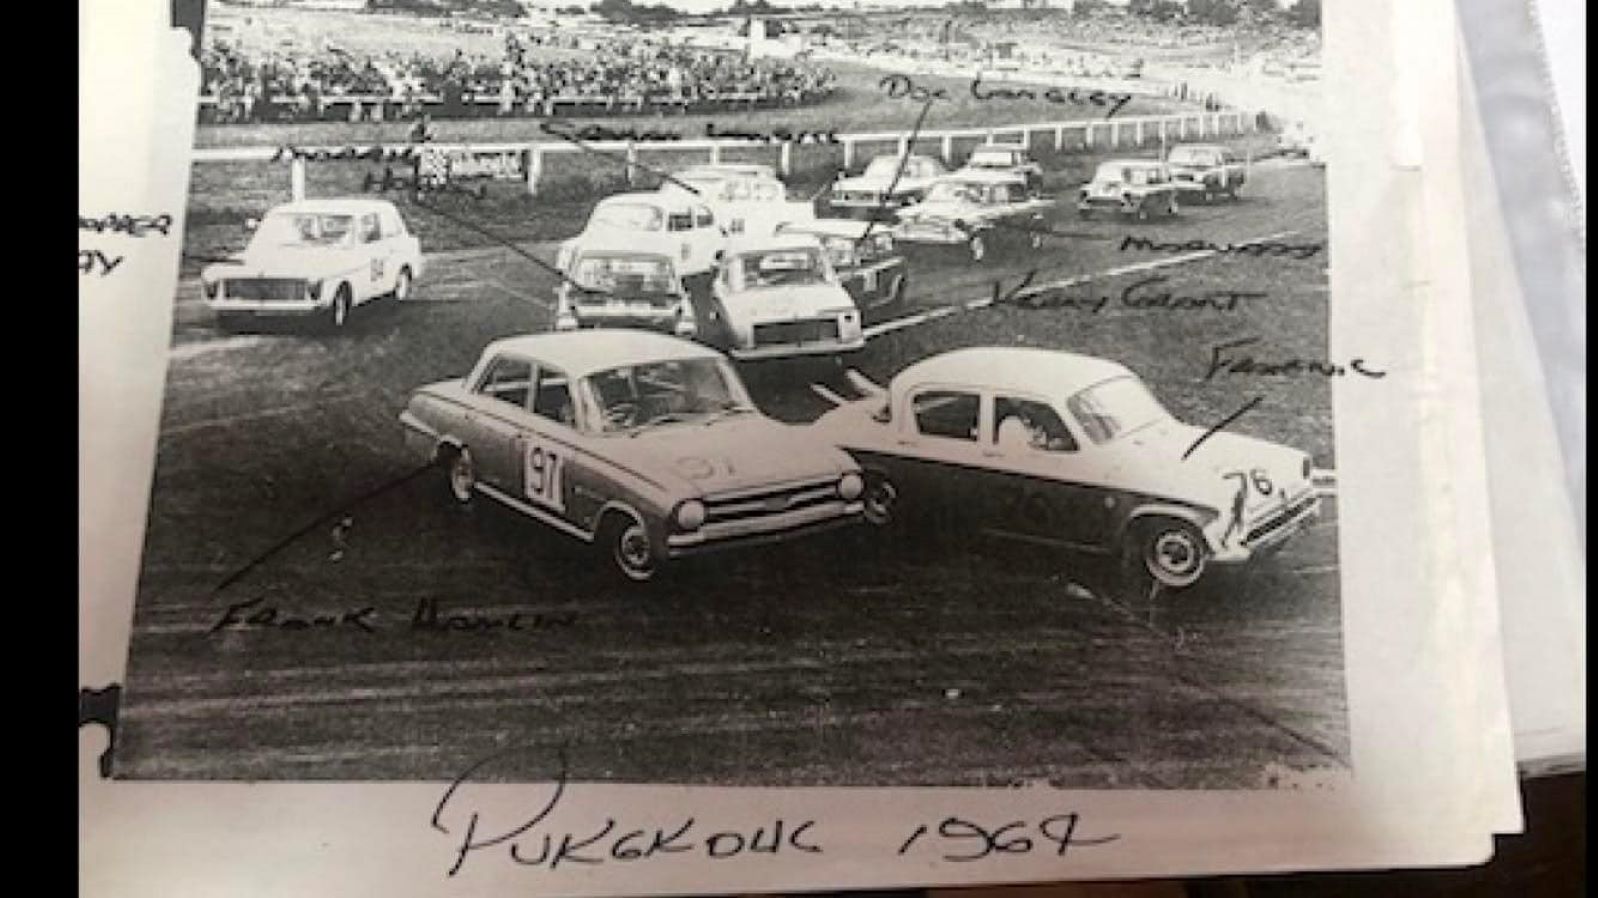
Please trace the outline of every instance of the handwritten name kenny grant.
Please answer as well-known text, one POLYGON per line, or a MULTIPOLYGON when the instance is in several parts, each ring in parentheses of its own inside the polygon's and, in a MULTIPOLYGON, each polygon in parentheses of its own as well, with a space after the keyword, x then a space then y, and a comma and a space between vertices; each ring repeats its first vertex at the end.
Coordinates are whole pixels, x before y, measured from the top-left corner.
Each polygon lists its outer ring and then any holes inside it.
MULTIPOLYGON (((484 853, 515 865, 554 872, 563 868, 645 863, 675 855, 692 860, 714 862, 737 858, 796 858, 827 853, 826 822, 815 817, 790 818, 775 814, 740 823, 710 821, 694 814, 672 812, 662 824, 656 815, 618 811, 585 823, 562 823, 557 812, 571 788, 566 753, 560 752, 558 777, 552 786, 500 786, 536 796, 519 810, 496 813, 471 801, 472 787, 499 781, 492 768, 520 754, 525 759, 533 750, 515 746, 478 761, 448 785, 429 820, 432 829, 448 838, 453 856, 446 870, 446 877, 458 876, 468 859, 484 853)), ((1040 853, 1065 858, 1071 849, 1104 845, 1120 839, 1120 834, 1084 834, 1081 813, 1062 812, 1035 818, 988 820, 956 812, 908 822, 900 834, 883 843, 884 856, 962 863, 1040 853)))

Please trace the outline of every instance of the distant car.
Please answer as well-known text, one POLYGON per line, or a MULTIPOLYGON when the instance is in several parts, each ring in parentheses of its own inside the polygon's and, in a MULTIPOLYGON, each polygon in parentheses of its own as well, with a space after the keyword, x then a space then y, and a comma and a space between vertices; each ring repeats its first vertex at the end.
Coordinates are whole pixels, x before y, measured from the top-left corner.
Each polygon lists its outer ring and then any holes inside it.
POLYGON ((778 225, 788 222, 809 220, 815 216, 812 203, 788 199, 786 186, 771 171, 768 165, 699 165, 676 173, 658 189, 663 195, 688 196, 708 206, 729 236, 751 235, 762 236, 774 233, 778 225))
POLYGON ((860 310, 836 274, 820 241, 812 235, 791 233, 733 241, 728 245, 711 286, 711 314, 718 320, 728 353, 738 360, 836 354, 859 349, 865 345, 860 310))
POLYGON ((1091 181, 1081 188, 1077 205, 1078 213, 1086 219, 1099 211, 1147 220, 1156 215, 1170 217, 1179 213, 1178 189, 1169 169, 1162 161, 1143 159, 1118 159, 1103 162, 1098 166, 1091 181))
POLYGON ((600 330, 511 337, 488 344, 468 376, 425 386, 413 392, 401 417, 409 448, 443 467, 450 497, 464 506, 481 494, 595 547, 608 566, 628 582, 652 580, 663 562, 722 547, 785 539, 813 530, 859 521, 863 480, 847 454, 815 438, 807 428, 774 422, 758 411, 733 367, 720 353, 696 343, 646 331, 600 330))
POLYGON ((1222 196, 1235 200, 1246 179, 1246 170, 1243 162, 1228 148, 1223 146, 1186 144, 1173 147, 1165 160, 1177 188, 1184 196, 1200 198, 1207 204, 1222 196))
POLYGON ((820 240, 837 276, 860 309, 871 309, 898 304, 904 300, 908 285, 907 267, 904 258, 896 252, 890 228, 854 219, 819 218, 808 222, 787 224, 779 227, 778 234, 808 234, 820 240))
POLYGON ((593 209, 582 233, 562 243, 557 253, 556 266, 564 270, 570 263, 570 255, 578 247, 606 234, 632 235, 644 246, 663 249, 673 256, 679 276, 709 276, 726 235, 716 216, 706 203, 685 193, 667 194, 656 192, 635 191, 613 195, 600 200, 593 209))
POLYGON ((831 187, 828 205, 849 214, 869 215, 880 210, 886 214, 919 201, 935 180, 948 174, 947 168, 935 157, 919 155, 881 155, 872 159, 860 175, 840 177, 831 187))
POLYGON ((986 144, 976 148, 965 162, 961 171, 1004 172, 1022 175, 1032 189, 1038 189, 1042 186, 1043 167, 1031 158, 1029 150, 1024 146, 1008 144, 986 144))
POLYGON ((379 297, 409 298, 415 280, 423 273, 423 260, 418 239, 410 234, 396 208, 387 201, 354 198, 304 200, 274 207, 259 221, 244 251, 230 260, 206 266, 200 277, 206 302, 224 328, 234 328, 255 317, 317 317, 336 328, 346 325, 354 308, 379 297))
POLYGON ((1047 213, 1055 204, 1036 193, 1022 175, 1008 172, 963 171, 936 181, 921 202, 902 211, 892 231, 895 242, 906 250, 922 247, 958 248, 972 262, 982 263, 998 252, 1019 247, 1041 248, 1047 228, 1047 213))
POLYGON ((957 350, 921 360, 898 373, 885 390, 849 371, 864 398, 831 397, 838 405, 812 425, 859 461, 867 477, 866 516, 884 525, 911 513, 950 509, 989 533, 1040 545, 1120 557, 1135 580, 1177 590, 1197 583, 1211 564, 1242 564, 1289 538, 1320 510, 1310 455, 1296 449, 1223 431, 1212 433, 1189 454, 1206 430, 1173 419, 1135 374, 1113 361, 1044 349, 1000 347, 957 350))
POLYGON ((666 235, 597 232, 564 254, 563 279, 555 288, 557 300, 555 330, 571 330, 588 327, 642 327, 690 338, 696 334, 698 328, 691 299, 677 270, 671 242, 666 235))
POLYGON ((1303 122, 1290 122, 1277 137, 1277 150, 1286 156, 1306 159, 1313 163, 1323 163, 1318 141, 1313 131, 1303 122))

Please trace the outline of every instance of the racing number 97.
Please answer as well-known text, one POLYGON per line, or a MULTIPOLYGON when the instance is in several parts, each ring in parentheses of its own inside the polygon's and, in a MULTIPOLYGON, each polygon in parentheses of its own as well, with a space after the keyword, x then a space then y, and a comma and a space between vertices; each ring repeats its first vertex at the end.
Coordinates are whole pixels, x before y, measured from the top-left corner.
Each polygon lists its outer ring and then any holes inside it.
POLYGON ((562 456, 537 444, 529 444, 524 457, 524 490, 527 497, 534 502, 560 511, 564 510, 561 482, 562 456))

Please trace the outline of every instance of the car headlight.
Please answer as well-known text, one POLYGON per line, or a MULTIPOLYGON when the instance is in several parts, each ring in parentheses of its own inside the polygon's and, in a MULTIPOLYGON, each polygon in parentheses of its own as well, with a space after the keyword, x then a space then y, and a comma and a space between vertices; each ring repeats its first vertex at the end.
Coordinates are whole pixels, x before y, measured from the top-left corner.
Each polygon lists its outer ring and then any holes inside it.
POLYGON ((690 532, 698 530, 704 523, 706 518, 706 510, 704 504, 697 500, 689 500, 678 506, 675 516, 675 522, 681 530, 690 532))
POLYGON ((839 496, 846 501, 852 501, 859 498, 864 493, 864 482, 859 474, 851 472, 841 476, 837 487, 839 496))
POLYGON ((567 313, 558 316, 555 323, 555 331, 565 331, 576 330, 578 327, 578 322, 574 315, 567 313))
POLYGON ((307 282, 307 294, 310 299, 315 301, 320 299, 323 283, 320 279, 307 282))

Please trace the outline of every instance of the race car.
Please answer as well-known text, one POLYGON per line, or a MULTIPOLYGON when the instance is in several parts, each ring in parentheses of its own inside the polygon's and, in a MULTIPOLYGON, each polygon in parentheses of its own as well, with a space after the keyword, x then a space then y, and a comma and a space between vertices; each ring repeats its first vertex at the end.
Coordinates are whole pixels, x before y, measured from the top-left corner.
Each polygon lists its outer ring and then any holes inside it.
POLYGON ((630 235, 642 245, 664 250, 672 256, 681 277, 708 276, 727 236, 716 216, 705 203, 688 194, 635 191, 608 196, 597 203, 581 233, 563 242, 557 251, 556 266, 562 270, 570 267, 575 249, 596 240, 630 235))
POLYGON ((396 208, 390 202, 361 198, 302 200, 274 207, 257 224, 243 253, 206 267, 200 276, 205 302, 225 329, 233 329, 256 317, 316 317, 335 329, 345 326, 354 308, 380 297, 409 298, 415 280, 422 275, 423 260, 418 239, 410 233, 396 208))
POLYGON ((994 143, 977 147, 964 163, 960 173, 975 171, 984 172, 1001 172, 1022 175, 1031 189, 1036 190, 1042 187, 1043 167, 1031 158, 1028 148, 1020 145, 994 143))
POLYGON ((653 580, 664 563, 698 553, 745 544, 780 540, 861 520, 863 483, 859 468, 846 453, 816 438, 808 429, 771 420, 757 409, 732 365, 720 353, 696 343, 646 331, 618 329, 516 336, 489 343, 468 375, 418 388, 400 416, 409 448, 443 469, 449 498, 465 506, 484 496, 595 548, 604 565, 627 583, 653 580))
POLYGON ((867 477, 866 519, 884 525, 914 514, 955 508, 958 518, 992 534, 1056 548, 1117 557, 1137 584, 1182 590, 1199 582, 1211 565, 1240 565, 1283 543, 1318 513, 1320 504, 1311 457, 1298 449, 1222 431, 1212 432, 1176 420, 1133 372, 1110 360, 1037 348, 984 347, 958 350, 926 358, 900 371, 884 390, 852 370, 847 377, 863 395, 850 400, 823 386, 816 391, 837 405, 812 425, 859 461, 867 477))
POLYGON ((764 236, 774 233, 777 226, 785 222, 809 220, 815 216, 812 203, 788 199, 786 187, 766 165, 698 165, 677 172, 658 188, 663 195, 681 197, 686 196, 710 209, 726 234, 764 236))
POLYGON ((1221 196, 1235 200, 1247 177, 1245 166, 1228 147, 1216 145, 1184 144, 1172 148, 1165 159, 1174 184, 1184 197, 1199 198, 1208 203, 1221 196))
POLYGON ((758 238, 752 237, 728 243, 711 286, 711 314, 720 325, 721 337, 730 355, 739 361, 810 355, 832 355, 864 347, 861 312, 837 276, 819 239, 809 234, 787 233, 758 238))
POLYGON ((1179 213, 1178 189, 1172 178, 1170 170, 1162 161, 1144 159, 1118 159, 1101 162, 1091 181, 1081 188, 1077 205, 1079 216, 1087 218, 1098 212, 1117 214, 1145 221, 1156 215, 1172 217, 1179 213))
POLYGON ((872 159, 860 175, 839 177, 832 186, 828 201, 831 208, 847 215, 870 216, 874 214, 888 215, 895 210, 919 201, 935 180, 948 174, 946 167, 935 157, 919 155, 881 155, 872 159))
POLYGON ((929 189, 923 201, 900 212, 892 231, 896 244, 906 250, 930 247, 956 249, 975 264, 987 261, 995 252, 1020 247, 1039 248, 1047 232, 1046 212, 1055 205, 1032 190, 1023 175, 1006 172, 964 171, 938 180, 929 189))
POLYGON ((807 222, 785 224, 779 227, 778 234, 808 234, 820 240, 839 279, 861 310, 891 306, 903 302, 908 284, 907 267, 904 258, 896 252, 892 236, 888 229, 855 219, 818 218, 807 222))
POLYGON ((671 239, 662 234, 597 231, 563 254, 562 280, 557 284, 555 330, 572 330, 587 327, 641 327, 693 338, 698 329, 692 302, 677 270, 671 239))

